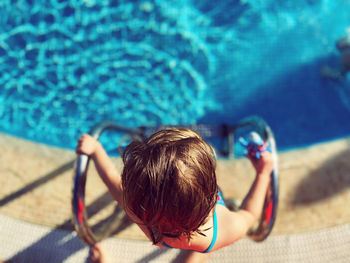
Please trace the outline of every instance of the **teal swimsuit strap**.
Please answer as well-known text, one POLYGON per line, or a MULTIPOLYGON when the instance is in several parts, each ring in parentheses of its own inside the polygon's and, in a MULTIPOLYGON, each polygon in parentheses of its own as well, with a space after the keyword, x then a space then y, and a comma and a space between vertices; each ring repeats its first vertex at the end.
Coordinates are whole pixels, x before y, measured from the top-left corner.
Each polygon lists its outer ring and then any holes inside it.
MULTIPOLYGON (((213 237, 211 243, 207 249, 204 251, 200 253, 206 253, 210 252, 214 245, 215 245, 217 237, 217 218, 216 211, 214 208, 213 223, 213 237)), ((164 242, 162 242, 162 245, 169 248, 173 248, 164 242)))
POLYGON ((214 246, 216 242, 217 236, 217 220, 216 209, 214 209, 213 224, 213 236, 210 246, 204 251, 201 253, 207 253, 211 251, 211 250, 214 246))
MULTIPOLYGON (((213 224, 213 237, 210 246, 204 251, 200 253, 207 253, 211 251, 211 250, 214 246, 216 242, 217 236, 217 217, 216 210, 214 207, 213 224)), ((218 195, 218 199, 216 205, 222 205, 226 207, 223 196, 221 191, 219 189, 218 195)), ((164 242, 162 242, 162 245, 169 248, 173 248, 164 242)))
POLYGON ((163 241, 161 244, 165 247, 170 248, 174 248, 168 245, 168 244, 163 241))

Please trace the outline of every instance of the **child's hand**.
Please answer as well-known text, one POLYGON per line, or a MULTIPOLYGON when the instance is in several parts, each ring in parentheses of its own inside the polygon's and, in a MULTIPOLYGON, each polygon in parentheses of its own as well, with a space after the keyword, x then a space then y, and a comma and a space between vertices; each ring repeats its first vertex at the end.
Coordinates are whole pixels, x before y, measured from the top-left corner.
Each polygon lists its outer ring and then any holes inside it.
POLYGON ((272 171, 274 167, 274 161, 272 155, 269 151, 264 151, 263 153, 262 151, 260 158, 258 159, 248 155, 248 157, 250 160, 258 175, 259 174, 271 174, 272 171))
POLYGON ((76 148, 76 153, 80 154, 84 154, 90 156, 94 154, 99 143, 97 140, 90 135, 86 134, 84 134, 79 138, 77 147, 76 148))

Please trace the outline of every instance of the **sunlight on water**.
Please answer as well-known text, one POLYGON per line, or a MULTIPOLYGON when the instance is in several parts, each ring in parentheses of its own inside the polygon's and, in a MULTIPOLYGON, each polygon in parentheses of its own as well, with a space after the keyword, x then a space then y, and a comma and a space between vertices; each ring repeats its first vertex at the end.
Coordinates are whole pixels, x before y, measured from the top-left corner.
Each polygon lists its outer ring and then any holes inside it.
POLYGON ((307 64, 318 58, 334 53, 334 40, 342 34, 349 17, 344 10, 344 3, 333 1, 254 1, 250 0, 200 1, 181 0, 177 1, 135 1, 53 0, 47 1, 31 0, 5 1, 0 2, 0 107, 0 131, 39 141, 64 147, 74 147, 76 138, 97 122, 107 119, 128 126, 195 123, 199 121, 212 122, 234 121, 249 114, 260 114, 270 123, 281 126, 282 132, 291 126, 280 122, 280 117, 274 115, 276 110, 250 107, 252 100, 271 102, 270 94, 282 93, 277 79, 298 66, 307 64), (207 113, 219 114, 217 118, 207 113))

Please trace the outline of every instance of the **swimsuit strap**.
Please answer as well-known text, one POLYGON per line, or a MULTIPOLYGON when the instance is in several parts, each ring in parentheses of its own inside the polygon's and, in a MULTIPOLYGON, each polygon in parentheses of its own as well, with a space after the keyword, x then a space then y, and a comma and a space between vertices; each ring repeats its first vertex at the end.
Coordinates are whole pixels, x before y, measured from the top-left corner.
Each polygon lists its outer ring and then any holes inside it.
POLYGON ((210 246, 204 251, 201 253, 206 253, 210 252, 214 245, 215 245, 217 237, 217 220, 216 209, 214 209, 213 224, 213 236, 210 246))
MULTIPOLYGON (((217 217, 216 210, 214 207, 213 224, 213 237, 211 243, 207 249, 200 253, 206 253, 210 252, 214 245, 215 245, 217 237, 217 217)), ((218 194, 217 201, 216 205, 221 205, 226 206, 223 196, 221 191, 219 189, 218 194)), ((163 241, 162 244, 164 246, 169 248, 173 248, 167 244, 163 241)))
POLYGON ((170 248, 174 248, 168 245, 168 244, 163 241, 161 244, 165 247, 170 248))
POLYGON ((219 189, 217 198, 217 202, 216 205, 222 205, 226 207, 226 206, 223 195, 220 189, 219 189))
MULTIPOLYGON (((217 237, 217 218, 216 211, 214 208, 213 223, 213 237, 211 243, 207 249, 204 251, 200 253, 206 253, 210 252, 214 245, 215 245, 217 237)), ((162 245, 168 248, 173 248, 167 244, 166 244, 163 240, 162 245)))

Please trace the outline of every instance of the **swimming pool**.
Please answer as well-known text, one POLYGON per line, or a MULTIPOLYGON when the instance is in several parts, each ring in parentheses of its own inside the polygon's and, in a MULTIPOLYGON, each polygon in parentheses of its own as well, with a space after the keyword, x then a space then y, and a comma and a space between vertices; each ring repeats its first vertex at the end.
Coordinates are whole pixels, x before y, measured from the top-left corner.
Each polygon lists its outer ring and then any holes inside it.
POLYGON ((283 1, 224 0, 217 3, 207 0, 200 1, 182 0, 154 1, 40 0, 1 1, 0 36, 0 131, 32 140, 62 147, 73 148, 79 135, 101 120, 113 120, 120 124, 133 127, 162 124, 233 123, 246 116, 256 114, 264 118, 273 128, 280 149, 305 145, 349 135, 350 124, 347 120, 350 114, 350 81, 335 82, 321 77, 319 68, 323 65, 337 65, 336 39, 344 35, 350 20, 350 1, 311 0, 283 1))

